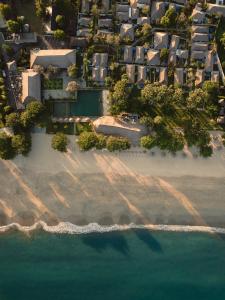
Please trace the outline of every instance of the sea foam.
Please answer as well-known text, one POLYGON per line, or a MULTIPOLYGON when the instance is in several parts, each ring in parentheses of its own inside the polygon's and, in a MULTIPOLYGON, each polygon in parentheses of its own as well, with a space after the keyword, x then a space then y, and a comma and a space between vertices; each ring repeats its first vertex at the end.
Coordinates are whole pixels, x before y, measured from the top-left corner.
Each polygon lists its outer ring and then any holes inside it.
POLYGON ((2 226, 0 228, 0 233, 6 232, 10 230, 17 230, 23 232, 31 232, 39 229, 43 229, 45 231, 50 233, 65 234, 77 234, 100 233, 104 233, 116 231, 123 231, 135 229, 145 229, 155 231, 161 231, 184 232, 199 232, 214 233, 225 234, 225 228, 213 227, 204 226, 174 225, 165 225, 161 224, 157 225, 151 224, 146 224, 144 225, 131 223, 127 225, 120 225, 116 224, 112 225, 104 226, 97 223, 89 223, 91 224, 81 226, 73 224, 69 222, 61 222, 54 226, 48 226, 44 221, 40 221, 30 226, 23 226, 17 223, 12 223, 8 225, 2 226))

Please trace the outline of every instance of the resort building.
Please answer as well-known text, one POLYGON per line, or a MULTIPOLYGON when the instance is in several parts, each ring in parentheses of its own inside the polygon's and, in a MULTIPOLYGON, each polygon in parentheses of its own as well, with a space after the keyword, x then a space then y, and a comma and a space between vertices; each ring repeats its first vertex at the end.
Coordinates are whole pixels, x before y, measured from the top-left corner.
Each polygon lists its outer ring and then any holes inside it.
POLYGON ((44 67, 48 67, 50 65, 56 66, 60 68, 61 69, 65 69, 69 67, 71 65, 76 63, 76 50, 72 49, 60 49, 42 50, 38 49, 36 50, 31 50, 30 61, 30 66, 31 70, 35 65, 40 65, 44 67))
POLYGON ((36 72, 31 69, 29 69, 24 72, 22 72, 22 97, 21 99, 22 103, 26 104, 26 103, 30 101, 28 100, 35 99, 39 101, 41 100, 41 83, 40 74, 36 72))

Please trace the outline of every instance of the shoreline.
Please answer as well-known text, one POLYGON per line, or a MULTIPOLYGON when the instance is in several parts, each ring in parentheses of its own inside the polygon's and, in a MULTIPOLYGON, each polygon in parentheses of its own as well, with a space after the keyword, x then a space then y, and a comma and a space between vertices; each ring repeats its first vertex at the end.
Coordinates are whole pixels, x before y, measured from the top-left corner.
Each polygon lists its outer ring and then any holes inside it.
POLYGON ((189 149, 185 157, 179 152, 175 158, 171 155, 161 156, 161 151, 155 150, 155 156, 135 148, 128 152, 112 153, 101 151, 80 152, 74 144, 74 137, 72 138, 68 152, 63 154, 51 149, 51 136, 40 134, 33 134, 33 150, 28 157, 19 156, 12 161, 0 161, 0 178, 2 185, 0 192, 0 226, 17 223, 23 226, 31 226, 41 220, 50 226, 54 226, 62 222, 67 222, 81 226, 87 226, 92 223, 97 223, 102 226, 135 224, 157 226, 157 224, 179 226, 195 226, 225 228, 225 153, 224 149, 216 151, 215 155, 210 159, 194 158, 189 149))
POLYGON ((81 226, 76 225, 68 222, 61 222, 57 225, 49 226, 44 221, 40 221, 30 226, 21 226, 20 224, 16 223, 9 224, 4 226, 0 226, 0 233, 6 233, 11 230, 16 230, 25 233, 29 233, 38 230, 42 230, 48 233, 61 234, 71 234, 78 235, 82 234, 101 233, 117 232, 121 231, 138 230, 142 230, 170 232, 189 232, 198 233, 221 234, 225 234, 225 228, 204 226, 179 225, 170 225, 156 224, 158 225, 150 224, 135 224, 133 223, 125 225, 120 225, 116 224, 107 226, 102 226, 96 223, 91 223, 87 225, 81 226))

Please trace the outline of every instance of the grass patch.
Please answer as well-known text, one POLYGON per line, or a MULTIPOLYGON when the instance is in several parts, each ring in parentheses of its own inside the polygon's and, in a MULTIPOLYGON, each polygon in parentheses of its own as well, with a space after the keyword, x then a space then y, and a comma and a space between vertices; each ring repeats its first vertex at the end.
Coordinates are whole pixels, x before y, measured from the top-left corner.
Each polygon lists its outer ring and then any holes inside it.
POLYGON ((44 79, 43 84, 43 88, 46 90, 59 90, 63 89, 63 79, 61 78, 56 78, 54 79, 44 79))
POLYGON ((93 131, 92 128, 91 124, 89 123, 76 123, 76 135, 79 135, 83 132, 91 132, 93 131))

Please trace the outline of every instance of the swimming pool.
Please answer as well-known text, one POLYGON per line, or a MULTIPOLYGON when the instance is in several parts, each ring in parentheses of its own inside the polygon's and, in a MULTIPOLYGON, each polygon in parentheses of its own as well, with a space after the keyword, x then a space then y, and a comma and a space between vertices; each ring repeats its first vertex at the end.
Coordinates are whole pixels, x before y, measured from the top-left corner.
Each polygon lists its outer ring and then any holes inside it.
POLYGON ((87 116, 91 117, 100 116, 102 115, 102 106, 101 91, 91 90, 82 90, 84 91, 79 91, 77 96, 77 100, 64 102, 65 101, 54 101, 52 102, 53 106, 53 113, 54 117, 83 116, 87 116))

